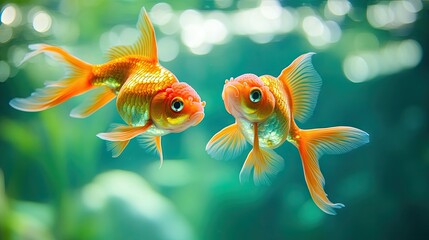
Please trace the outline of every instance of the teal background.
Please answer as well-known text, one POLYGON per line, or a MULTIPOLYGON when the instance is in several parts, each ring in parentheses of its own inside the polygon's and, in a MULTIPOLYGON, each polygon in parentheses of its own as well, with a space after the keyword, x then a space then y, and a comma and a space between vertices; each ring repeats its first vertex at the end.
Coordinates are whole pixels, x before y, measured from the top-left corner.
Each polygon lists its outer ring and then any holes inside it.
MULTIPOLYGON (((368 22, 366 13, 369 6, 387 3, 375 1, 351 2, 351 11, 342 18, 334 20, 343 32, 338 41, 321 46, 312 45, 301 28, 302 17, 294 16, 297 24, 291 32, 274 34, 266 43, 256 43, 246 34, 235 34, 232 26, 224 43, 214 44, 207 54, 198 55, 182 41, 181 31, 171 34, 163 33, 160 25, 154 24, 158 40, 168 35, 178 46, 177 56, 170 61, 161 61, 162 65, 170 70, 182 81, 190 83, 207 103, 204 120, 198 125, 178 134, 163 136, 164 164, 160 170, 158 156, 145 151, 134 139, 119 158, 112 158, 104 142, 95 135, 108 129, 111 123, 122 123, 113 102, 86 119, 69 118, 69 111, 85 99, 84 94, 44 112, 30 113, 17 111, 7 104, 13 97, 26 97, 45 81, 60 80, 64 73, 63 66, 43 56, 38 56, 21 66, 17 64, 27 51, 27 44, 46 43, 64 47, 74 55, 90 63, 106 62, 101 36, 108 31, 119 31, 115 26, 134 28, 140 9, 144 6, 149 12, 157 2, 125 0, 69 1, 38 0, 34 1, 19 0, 0 3, 1 8, 12 2, 22 13, 21 23, 8 29, 13 35, 5 42, 0 42, 0 61, 8 64, 9 74, 0 73, 5 79, 0 84, 0 239, 341 239, 425 239, 429 234, 429 128, 428 1, 410 1, 421 5, 414 21, 398 28, 377 28, 368 22), (278 75, 295 58, 306 52, 316 52, 312 62, 324 81, 314 114, 306 123, 297 123, 304 129, 342 125, 354 126, 370 133, 370 144, 341 155, 326 155, 319 161, 326 180, 325 189, 332 201, 344 203, 346 207, 339 210, 336 216, 327 215, 316 207, 307 190, 298 153, 291 144, 286 143, 275 151, 285 158, 285 165, 269 186, 255 187, 252 182, 239 184, 238 175, 250 147, 236 160, 218 161, 210 158, 204 149, 211 136, 235 120, 224 109, 221 97, 224 80, 246 73, 278 75), (382 52, 385 47, 411 39, 418 44, 417 52, 403 52, 388 65, 415 58, 417 62, 401 69, 388 71, 359 83, 349 81, 343 70, 345 58, 367 52, 382 52), (27 20, 34 6, 52 16, 52 28, 46 33, 36 32, 27 20)), ((229 16, 246 9, 258 7, 261 1, 188 1, 167 1, 176 16, 191 8, 206 16, 216 11, 229 16)), ((279 1, 282 7, 292 10, 305 9, 326 20, 326 1, 279 1)), ((0 24, 0 37, 5 35, 5 23, 0 24)))

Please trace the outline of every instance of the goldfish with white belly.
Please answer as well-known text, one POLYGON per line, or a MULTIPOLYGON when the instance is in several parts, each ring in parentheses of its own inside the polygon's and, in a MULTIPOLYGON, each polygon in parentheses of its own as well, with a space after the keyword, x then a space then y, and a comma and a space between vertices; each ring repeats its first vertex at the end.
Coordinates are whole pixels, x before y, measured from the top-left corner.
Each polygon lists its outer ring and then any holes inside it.
POLYGON ((234 159, 245 149, 246 141, 253 145, 253 149, 249 153, 240 173, 240 181, 246 181, 253 170, 253 179, 256 184, 270 183, 269 177, 278 173, 283 166, 283 158, 272 150, 281 145, 287 140, 298 148, 301 158, 306 182, 311 196, 318 207, 328 214, 335 214, 335 209, 345 206, 340 203, 332 203, 328 198, 323 188, 324 184, 324 178, 320 170, 318 159, 324 154, 336 154, 343 153, 369 142, 369 134, 359 129, 345 126, 304 130, 297 126, 295 119, 302 122, 309 118, 314 109, 321 86, 321 78, 312 65, 311 60, 312 52, 300 56, 295 60, 276 77, 265 75, 259 77, 253 74, 245 74, 225 82, 222 94, 226 110, 235 118, 235 123, 226 127, 213 136, 206 146, 207 153, 217 159, 234 159))

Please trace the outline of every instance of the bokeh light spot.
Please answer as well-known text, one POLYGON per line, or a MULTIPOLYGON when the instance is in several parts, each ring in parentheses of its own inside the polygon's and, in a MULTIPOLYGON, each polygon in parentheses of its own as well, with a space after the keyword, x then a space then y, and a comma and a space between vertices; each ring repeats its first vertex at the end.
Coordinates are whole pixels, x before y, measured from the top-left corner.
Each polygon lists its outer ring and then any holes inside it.
POLYGON ((422 57, 422 48, 420 44, 414 40, 409 39, 411 40, 406 40, 401 42, 396 49, 396 54, 398 55, 394 58, 396 59, 405 67, 415 67, 421 61, 422 57))
POLYGON ((398 42, 391 42, 379 49, 372 51, 365 51, 353 56, 347 57, 343 63, 343 69, 346 76, 353 82, 360 82, 372 79, 380 75, 385 75, 397 73, 405 69, 413 68, 419 64, 422 58, 422 47, 417 41, 410 39, 398 42))
POLYGON ((25 56, 28 51, 27 48, 24 47, 19 45, 13 45, 15 46, 11 46, 8 51, 8 62, 12 65, 16 67, 18 67, 21 63, 25 56))
POLYGON ((329 30, 329 39, 327 39, 330 43, 334 43, 337 42, 341 39, 342 31, 339 25, 334 21, 327 21, 325 24, 325 28, 328 32, 329 30))
POLYGON ((358 56, 351 56, 346 58, 343 64, 343 70, 347 78, 351 81, 355 83, 359 83, 364 81, 367 80, 369 72, 369 68, 367 62, 362 57, 358 56))
POLYGON ((315 36, 320 36, 322 35, 324 30, 324 26, 320 19, 314 16, 306 16, 303 20, 302 25, 303 29, 308 36, 317 37, 315 36))
POLYGON ((38 32, 43 33, 48 31, 51 27, 52 23, 52 19, 50 15, 43 11, 40 11, 36 12, 33 18, 33 28, 38 32))
POLYGON ((210 44, 208 43, 204 43, 196 47, 192 47, 190 48, 191 52, 197 55, 204 55, 208 54, 212 49, 214 47, 210 44))
POLYGON ((259 44, 265 44, 271 42, 275 35, 267 33, 262 33, 260 34, 254 34, 249 36, 252 41, 259 44))
POLYGON ((200 46, 204 43, 205 37, 205 32, 201 25, 199 24, 190 24, 182 31, 181 38, 182 40, 185 45, 191 48, 195 48, 200 46))
POLYGON ((160 3, 158 3, 153 6, 150 12, 150 16, 153 23, 159 25, 164 25, 168 23, 172 18, 173 16, 173 12, 171 7, 168 3, 162 2, 160 3))
POLYGON ((367 18, 369 22, 373 27, 377 28, 381 28, 385 26, 390 22, 393 21, 393 12, 385 5, 379 4, 375 4, 377 5, 368 6, 367 11, 367 18))
POLYGON ((233 0, 214 0, 215 4, 218 8, 227 8, 231 6, 233 2, 233 0))
POLYGON ((389 4, 390 9, 391 8, 395 15, 395 19, 398 23, 399 24, 408 24, 414 22, 416 19, 416 15, 414 11, 410 11, 411 6, 410 8, 411 3, 404 1, 394 1, 389 4))
POLYGON ((160 38, 157 44, 158 44, 158 55, 160 60, 166 62, 172 61, 173 60, 178 56, 179 52, 179 45, 175 39, 171 37, 162 37, 164 38, 160 38))
POLYGON ((207 42, 215 44, 221 43, 226 39, 228 32, 228 31, 225 26, 220 20, 214 19, 209 19, 204 22, 204 29, 206 29, 206 33, 205 37, 207 42))
POLYGON ((7 25, 3 24, 5 25, 0 25, 0 43, 5 43, 9 41, 12 38, 13 34, 12 28, 7 25))
POLYGON ((340 16, 342 16, 348 13, 349 12, 351 8, 351 3, 346 0, 328 0, 327 2, 327 6, 330 12, 335 15, 340 16))
POLYGON ((0 82, 3 82, 7 80, 10 74, 10 67, 8 63, 4 61, 0 61, 0 82))
POLYGON ((266 1, 261 1, 260 7, 259 7, 262 14, 265 18, 270 19, 279 19, 282 13, 282 8, 280 4, 277 0, 264 0, 266 1))
POLYGON ((200 23, 203 21, 203 17, 201 13, 197 11, 192 9, 188 9, 181 13, 180 18, 179 16, 179 21, 182 28, 186 28, 190 25, 192 25, 200 23))
POLYGON ((8 25, 12 25, 16 19, 17 17, 17 10, 15 6, 13 5, 6 5, 3 9, 2 13, 1 14, 1 22, 4 24, 8 25))
POLYGON ((120 44, 125 45, 131 45, 135 43, 138 39, 140 33, 139 32, 137 29, 129 27, 125 27, 121 29, 119 34, 120 44))
POLYGON ((410 24, 416 21, 417 17, 416 13, 418 12, 418 1, 399 1, 381 2, 367 7, 367 17, 368 21, 374 28, 387 29, 397 29, 402 27, 405 25, 410 24))

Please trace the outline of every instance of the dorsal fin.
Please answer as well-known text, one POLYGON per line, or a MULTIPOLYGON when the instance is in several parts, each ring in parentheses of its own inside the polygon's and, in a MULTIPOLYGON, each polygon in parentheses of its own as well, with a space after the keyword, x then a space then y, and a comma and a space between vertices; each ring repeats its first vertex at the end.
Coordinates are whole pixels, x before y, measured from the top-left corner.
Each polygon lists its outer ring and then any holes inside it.
POLYGON ((140 31, 140 35, 137 41, 133 45, 127 46, 115 46, 109 49, 107 53, 109 60, 117 59, 118 58, 133 55, 143 56, 148 58, 149 60, 154 62, 158 62, 157 52, 156 39, 153 26, 144 7, 142 8, 137 25, 137 29, 140 31))
POLYGON ((287 67, 283 70, 278 78, 282 81, 289 96, 290 106, 295 119, 301 122, 305 122, 312 114, 316 104, 322 81, 319 75, 315 70, 311 62, 311 56, 316 53, 308 53, 300 56, 296 59, 287 67))

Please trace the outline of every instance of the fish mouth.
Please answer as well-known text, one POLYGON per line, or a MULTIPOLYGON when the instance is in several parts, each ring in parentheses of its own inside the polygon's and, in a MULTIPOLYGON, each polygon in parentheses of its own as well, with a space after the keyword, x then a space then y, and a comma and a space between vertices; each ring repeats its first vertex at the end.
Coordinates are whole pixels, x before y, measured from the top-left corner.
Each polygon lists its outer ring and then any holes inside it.
POLYGON ((191 115, 190 120, 191 124, 194 126, 198 125, 203 119, 205 115, 204 112, 204 108, 206 104, 206 102, 204 101, 197 103, 197 108, 195 113, 191 115))
POLYGON ((186 123, 181 125, 170 128, 169 130, 172 132, 178 133, 184 131, 189 128, 189 127, 198 125, 203 119, 205 115, 203 111, 199 111, 189 116, 191 117, 187 118, 186 123))
POLYGON ((223 91, 223 97, 225 101, 229 98, 233 97, 238 98, 239 96, 239 89, 235 86, 232 84, 226 84, 223 91))
POLYGON ((224 86, 224 90, 223 91, 222 96, 226 110, 231 114, 235 116, 239 111, 237 111, 239 97, 240 96, 240 92, 237 86, 234 85, 230 83, 224 86))
POLYGON ((205 115, 204 112, 200 111, 202 112, 197 112, 193 114, 190 118, 190 123, 191 121, 192 126, 195 126, 199 124, 203 119, 205 115))

